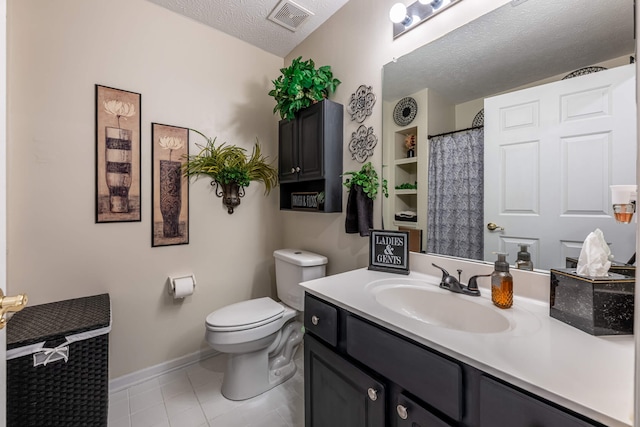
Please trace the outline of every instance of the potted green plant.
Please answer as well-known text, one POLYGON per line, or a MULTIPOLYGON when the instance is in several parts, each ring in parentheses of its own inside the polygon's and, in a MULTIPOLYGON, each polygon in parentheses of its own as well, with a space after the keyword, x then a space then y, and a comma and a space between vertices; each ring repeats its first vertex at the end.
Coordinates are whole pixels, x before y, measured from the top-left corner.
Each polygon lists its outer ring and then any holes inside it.
POLYGON ((351 176, 344 181, 343 185, 349 189, 346 212, 345 229, 346 233, 358 233, 362 236, 368 236, 373 226, 373 202, 376 198, 380 187, 383 195, 388 198, 387 181, 383 179, 381 184, 377 173, 371 162, 366 162, 359 171, 351 171, 343 173, 343 176, 351 176))
MULTIPOLYGON (((353 171, 345 172, 342 176, 350 175, 343 184, 346 187, 351 190, 353 186, 357 186, 361 187, 364 194, 372 200, 376 199, 380 185, 379 178, 377 173, 371 162, 366 162, 359 171, 353 171)), ((382 180, 381 190, 383 195, 388 198, 387 180, 382 180)))
POLYGON ((282 74, 276 79, 272 81, 274 88, 268 93, 276 99, 276 105, 273 110, 274 114, 278 111, 282 119, 294 119, 297 112, 328 97, 330 92, 334 92, 341 81, 334 77, 330 66, 325 65, 316 69, 314 61, 310 59, 303 61, 301 56, 293 60, 290 66, 280 69, 282 74))
POLYGON ((199 154, 188 156, 183 168, 183 173, 187 178, 206 176, 211 179, 211 185, 215 187, 215 192, 218 197, 222 197, 222 203, 228 208, 228 213, 232 214, 234 210, 240 203, 240 198, 244 196, 244 189, 253 181, 262 182, 265 186, 265 195, 269 194, 272 188, 278 184, 278 174, 277 169, 273 167, 266 157, 262 155, 260 146, 257 140, 250 157, 244 148, 224 143, 216 146, 216 138, 211 138, 196 130, 190 129, 206 139, 207 143, 203 146, 199 145, 200 150, 199 154))

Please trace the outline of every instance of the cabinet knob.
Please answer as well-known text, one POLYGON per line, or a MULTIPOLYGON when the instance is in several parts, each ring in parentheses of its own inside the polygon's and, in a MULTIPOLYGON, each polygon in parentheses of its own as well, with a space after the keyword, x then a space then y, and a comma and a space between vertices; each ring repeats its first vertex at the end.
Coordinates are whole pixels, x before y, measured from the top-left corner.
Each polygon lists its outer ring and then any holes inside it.
POLYGON ((405 420, 408 418, 408 412, 406 407, 400 404, 398 404, 396 409, 397 409, 398 416, 402 419, 405 420))
POLYGON ((367 392, 370 399, 370 400, 375 401, 376 401, 378 397, 377 394, 377 390, 376 390, 372 388, 368 388, 367 392))
POLYGON ((301 170, 301 169, 299 166, 295 168, 295 170, 298 174, 301 170))
POLYGON ((311 321, 313 325, 318 325, 320 318, 314 315, 311 317, 311 321))
POLYGON ((292 167, 291 170, 292 175, 294 173, 296 173, 296 169, 292 167))

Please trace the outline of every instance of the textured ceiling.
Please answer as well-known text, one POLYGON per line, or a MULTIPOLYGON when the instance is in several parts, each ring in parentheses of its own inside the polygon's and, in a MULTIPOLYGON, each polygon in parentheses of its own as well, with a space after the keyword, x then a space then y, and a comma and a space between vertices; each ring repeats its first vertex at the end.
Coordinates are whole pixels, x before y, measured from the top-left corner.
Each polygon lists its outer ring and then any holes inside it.
POLYGON ((294 0, 295 3, 313 13, 295 32, 289 30, 267 19, 276 6, 280 3, 280 0, 148 0, 175 12, 203 23, 269 52, 281 57, 288 55, 294 48, 345 4, 349 0, 294 0))
POLYGON ((610 59, 634 53, 633 28, 633 0, 528 0, 516 6, 509 3, 385 66, 384 71, 383 98, 393 100, 406 96, 426 87, 433 89, 457 103, 484 97, 610 59))

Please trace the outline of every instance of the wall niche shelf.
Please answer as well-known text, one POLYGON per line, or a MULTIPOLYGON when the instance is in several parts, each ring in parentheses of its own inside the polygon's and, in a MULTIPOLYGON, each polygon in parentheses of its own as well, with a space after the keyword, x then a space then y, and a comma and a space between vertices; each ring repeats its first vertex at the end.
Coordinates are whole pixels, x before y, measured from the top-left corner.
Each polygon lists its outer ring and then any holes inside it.
POLYGON ((398 100, 383 101, 383 126, 384 134, 383 171, 389 187, 389 198, 383 202, 383 224, 389 224, 391 229, 406 228, 416 232, 416 239, 421 239, 421 248, 426 248, 427 226, 427 182, 429 158, 429 148, 428 135, 444 132, 455 128, 455 108, 449 101, 431 89, 425 88, 414 93, 404 95, 415 99, 418 105, 417 114, 410 126, 397 126, 391 113, 398 100), (406 140, 408 136, 415 136, 415 146, 411 157, 407 156, 406 140), (415 212, 416 216, 410 221, 403 220, 397 215, 405 211, 415 212), (398 185, 417 183, 417 189, 395 189, 398 185))

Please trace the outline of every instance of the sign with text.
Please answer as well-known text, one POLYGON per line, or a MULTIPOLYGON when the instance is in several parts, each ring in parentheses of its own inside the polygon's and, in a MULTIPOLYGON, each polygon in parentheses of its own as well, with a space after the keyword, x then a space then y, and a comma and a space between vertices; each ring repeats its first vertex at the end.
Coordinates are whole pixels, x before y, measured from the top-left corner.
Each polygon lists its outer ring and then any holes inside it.
POLYGON ((319 192, 293 192, 291 195, 291 205, 292 209, 302 209, 317 210, 319 209, 318 198, 319 192))
POLYGON ((402 274, 409 274, 409 233, 405 231, 372 230, 370 234, 370 261, 368 269, 373 270, 402 274))

